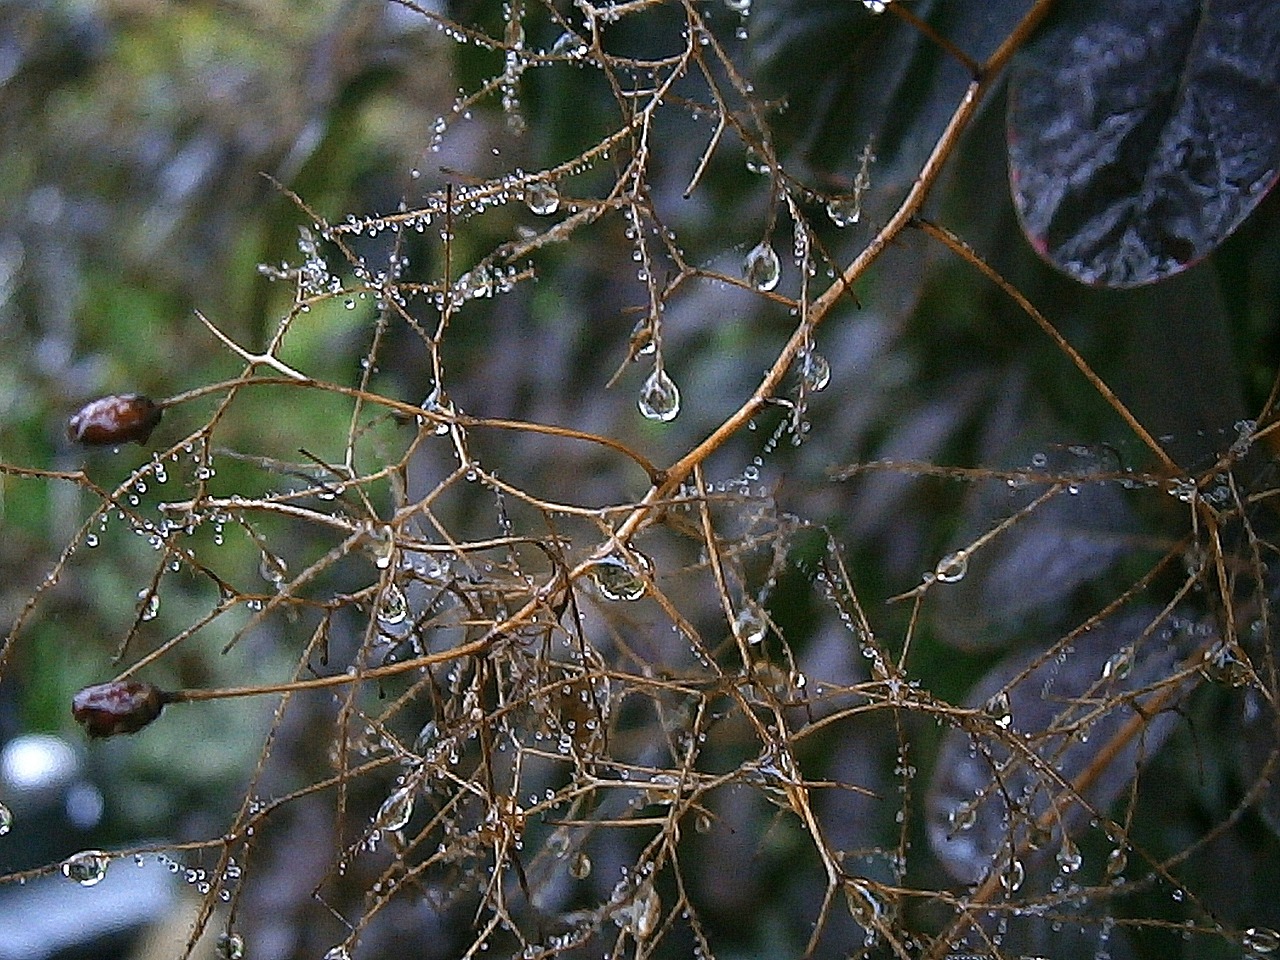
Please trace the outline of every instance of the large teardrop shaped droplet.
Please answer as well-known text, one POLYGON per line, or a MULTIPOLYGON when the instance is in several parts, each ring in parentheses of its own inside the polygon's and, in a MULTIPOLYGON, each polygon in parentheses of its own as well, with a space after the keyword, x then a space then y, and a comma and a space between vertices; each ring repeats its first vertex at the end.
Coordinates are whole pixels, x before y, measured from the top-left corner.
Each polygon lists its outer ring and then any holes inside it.
POLYGON ((772 291, 777 285, 780 278, 781 266, 777 254, 767 242, 762 241, 750 250, 743 262, 743 275, 750 285, 760 291, 772 291))
POLYGON ((638 400, 638 407, 643 416, 651 420, 668 423, 678 415, 680 408, 680 392, 676 385, 661 368, 657 368, 647 379, 641 389, 638 400))
POLYGON ((409 611, 408 601, 402 589, 396 583, 390 583, 383 591, 377 607, 376 615, 379 622, 385 625, 395 625, 401 623, 407 618, 409 611))
POLYGON ((394 832, 402 829, 411 819, 414 807, 414 795, 415 789, 412 785, 398 789, 390 794, 382 804, 375 818, 375 826, 384 831, 394 832))

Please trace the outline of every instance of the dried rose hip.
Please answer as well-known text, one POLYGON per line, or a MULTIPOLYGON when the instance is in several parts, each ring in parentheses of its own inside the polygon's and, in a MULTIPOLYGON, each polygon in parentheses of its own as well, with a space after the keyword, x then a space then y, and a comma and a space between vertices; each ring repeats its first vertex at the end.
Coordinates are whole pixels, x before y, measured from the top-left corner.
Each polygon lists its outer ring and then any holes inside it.
POLYGON ((68 436, 73 441, 88 445, 113 445, 131 442, 144 444, 160 421, 163 409, 149 398, 138 394, 122 394, 99 398, 89 403, 69 419, 68 436))
POLYGON ((90 737, 99 738, 134 733, 144 728, 159 716, 167 699, 163 691, 151 684, 141 681, 129 679, 108 682, 87 687, 79 691, 73 698, 72 711, 75 720, 83 726, 90 737))

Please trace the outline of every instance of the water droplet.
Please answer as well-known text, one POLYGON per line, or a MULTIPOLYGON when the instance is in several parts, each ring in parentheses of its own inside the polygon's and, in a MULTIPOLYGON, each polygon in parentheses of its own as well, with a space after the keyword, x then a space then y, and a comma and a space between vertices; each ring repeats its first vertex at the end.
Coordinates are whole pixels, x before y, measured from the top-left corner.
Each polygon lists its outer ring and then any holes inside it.
POLYGON ((456 291, 464 299, 476 299, 492 297, 494 291, 494 282, 492 272, 488 266, 482 264, 460 276, 455 284, 456 291))
POLYGON ((864 7, 874 14, 879 14, 884 12, 889 4, 893 0, 862 0, 864 7))
POLYGON ((1061 847, 1055 857, 1060 869, 1063 874, 1073 874, 1082 866, 1082 856, 1078 848, 1069 836, 1064 836, 1061 847))
POLYGON ((160 609, 161 599, 159 595, 144 588, 137 595, 140 602, 139 617, 141 621, 151 621, 157 617, 160 609))
POLYGON ((1007 692, 1001 691, 987 701, 983 708, 983 712, 995 722, 996 726, 1002 729, 1008 729, 1012 722, 1010 698, 1007 692))
POLYGON ((745 155, 745 165, 748 171, 755 174, 769 174, 769 169, 768 165, 758 152, 753 147, 747 147, 745 155))
POLYGON ((1020 889, 1025 879, 1025 867, 1020 859, 1014 859, 1009 863, 1007 871, 1001 877, 1001 886, 1009 893, 1015 893, 1020 889))
POLYGON ((109 856, 101 850, 86 850, 75 854, 63 861, 60 867, 63 876, 86 887, 95 885, 103 880, 106 874, 109 862, 109 856))
POLYGON ((857 223, 861 216, 861 197, 856 194, 834 198, 827 203, 826 210, 829 218, 836 227, 841 228, 857 223))
POLYGON ((392 832, 402 829, 409 821, 413 813, 415 786, 411 785, 399 789, 390 794, 381 805, 375 819, 375 826, 384 831, 392 832))
MULTIPOLYGON (((594 563, 591 569, 591 573, 599 591, 606 599, 617 601, 634 601, 640 599, 646 591, 646 586, 642 575, 635 570, 622 555, 614 553, 601 558, 594 563)), ((650 561, 637 551, 632 550, 631 554, 647 573, 651 568, 650 561)))
POLYGON ((953 583, 962 580, 966 574, 969 559, 967 551, 961 550, 946 554, 935 566, 934 574, 937 581, 945 583, 953 583))
POLYGON ((1128 858, 1126 850, 1122 847, 1117 847, 1110 852, 1106 860, 1104 873, 1106 881, 1114 883, 1120 881, 1122 875, 1128 864, 1128 858))
POLYGON ((975 825, 977 816, 977 803, 970 802, 954 808, 948 813, 948 820, 953 834, 958 831, 967 831, 975 825))
POLYGON ((1126 645, 1110 657, 1104 665, 1101 674, 1102 680, 1117 679, 1123 679, 1128 676, 1133 666, 1134 650, 1131 645, 1126 645))
POLYGON ((415 754, 422 756, 434 745, 438 736, 438 729, 434 719, 425 723, 415 739, 412 750, 415 754))
POLYGON ((766 622, 761 613, 754 607, 748 604, 736 616, 733 626, 733 631, 736 637, 750 645, 760 644, 764 639, 768 628, 766 622))
POLYGON ((756 289, 762 291, 772 291, 779 283, 781 267, 777 254, 767 242, 762 241, 749 251, 743 262, 743 274, 747 282, 756 289))
POLYGON ((745 16, 749 14, 752 0, 724 0, 725 6, 731 11, 739 13, 745 16))
POLYGON ((259 573, 262 579, 278 588, 287 578, 288 570, 286 562, 281 558, 269 551, 264 549, 261 553, 259 568, 259 573))
POLYGON ((332 948, 323 955, 323 960, 350 960, 350 954, 344 945, 339 945, 332 948))
POLYGON ((581 880, 586 878, 590 875, 592 868, 592 862, 586 853, 579 851, 572 858, 569 865, 569 873, 574 879, 581 880))
POLYGON ((643 416, 651 420, 668 423, 678 415, 680 408, 680 392, 676 385, 661 368, 656 368, 647 379, 641 389, 638 400, 638 407, 643 416))
POLYGON ((395 553, 395 535, 393 529, 388 525, 381 525, 370 531, 367 549, 378 569, 386 569, 390 567, 395 553))
POLYGON ((1247 684, 1250 678, 1250 670, 1248 664, 1242 660, 1230 642, 1219 640, 1205 652, 1201 673, 1211 681, 1233 687, 1241 687, 1247 684))
POLYGON ((407 618, 409 611, 408 602, 403 591, 395 582, 388 584, 382 592, 378 603, 376 615, 379 622, 385 625, 395 625, 401 623, 407 618))
POLYGON ((656 932, 661 915, 661 900, 651 884, 647 883, 636 892, 634 900, 627 906, 619 910, 615 916, 615 922, 625 931, 631 934, 639 942, 647 941, 656 932))
POLYGON ((566 31, 559 36, 553 45, 550 52, 554 55, 573 57, 580 57, 586 53, 586 45, 573 33, 566 31))
POLYGON ((560 196, 554 184, 546 181, 536 181, 526 186, 525 201, 530 211, 536 215, 552 215, 558 210, 560 203, 560 196))
POLYGON ((702 834, 706 834, 710 832, 713 826, 713 821, 711 815, 705 812, 699 812, 695 818, 694 823, 694 828, 697 833, 702 834))
POLYGON ((239 933, 229 932, 219 936, 216 944, 218 955, 225 960, 242 960, 245 955, 245 946, 243 938, 239 933))
POLYGON ((800 377, 805 389, 810 392, 819 392, 825 389, 830 382, 831 372, 829 362, 820 354, 812 350, 807 350, 802 355, 800 361, 800 377))
POLYGON ((0 802, 0 837, 9 833, 13 825, 13 815, 9 808, 0 802))
POLYGON ((1268 955, 1280 950, 1280 934, 1273 929, 1262 927, 1249 927, 1241 933, 1241 945, 1246 949, 1257 955, 1268 955))
MULTIPOLYGON (((455 408, 445 392, 437 384, 424 400, 421 405, 424 411, 448 418, 456 416, 455 408)), ((428 422, 433 424, 433 432, 437 435, 446 435, 450 429, 450 424, 443 420, 434 420, 428 421, 428 418, 419 418, 419 423, 424 424, 428 422)))

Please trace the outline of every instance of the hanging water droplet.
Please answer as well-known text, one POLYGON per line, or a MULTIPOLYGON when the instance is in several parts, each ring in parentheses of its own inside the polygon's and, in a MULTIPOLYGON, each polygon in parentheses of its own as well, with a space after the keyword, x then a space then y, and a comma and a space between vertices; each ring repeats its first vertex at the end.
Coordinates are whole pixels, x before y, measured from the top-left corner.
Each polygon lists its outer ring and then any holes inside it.
POLYGON ((574 879, 581 880, 586 878, 590 875, 592 868, 592 862, 586 853, 579 851, 572 858, 569 865, 569 873, 574 879))
POLYGON ((323 955, 323 960, 350 960, 350 954, 344 945, 339 945, 332 948, 323 955))
POLYGON ((381 525, 370 531, 367 547, 369 553, 376 567, 381 570, 388 569, 391 565, 395 552, 395 533, 390 525, 381 525))
POLYGON ((385 625, 395 625, 401 623, 407 618, 409 611, 408 601, 403 591, 395 582, 388 584, 381 594, 377 608, 376 616, 379 622, 385 625))
POLYGON ((230 932, 219 935, 217 942, 217 953, 224 960, 243 960, 245 953, 245 946, 243 938, 239 933, 230 932))
POLYGON ((1064 835, 1062 845, 1055 858, 1062 873, 1067 875, 1075 873, 1082 866, 1082 856, 1078 848, 1069 836, 1064 835))
POLYGON ((566 31, 560 35, 554 43, 550 51, 553 55, 573 57, 581 57, 586 51, 586 45, 574 33, 566 31))
POLYGON ((747 147, 745 154, 745 165, 748 171, 755 174, 769 174, 769 169, 768 164, 755 149, 751 147, 747 147))
POLYGON ((841 228, 857 223, 861 216, 861 195, 855 194, 833 198, 827 203, 826 210, 829 218, 836 227, 841 228))
POLYGON ((680 393, 678 387, 660 367, 654 370, 642 386, 638 400, 638 407, 643 416, 651 420, 668 423, 678 415, 680 408, 680 393))
POLYGON ((136 595, 140 601, 139 618, 143 621, 151 621, 157 617, 160 609, 161 599, 158 594, 145 588, 136 595))
POLYGON ((481 264, 460 276, 455 283, 455 288, 458 294, 464 299, 476 299, 492 297, 494 291, 494 282, 492 272, 487 265, 481 264))
MULTIPOLYGON (((635 570, 622 555, 614 553, 601 558, 594 563, 591 569, 591 574, 601 595, 610 600, 619 601, 634 601, 639 599, 646 593, 646 586, 642 575, 635 570)), ((652 569, 649 561, 638 551, 632 550, 631 555, 636 558, 636 562, 647 572, 652 569)))
POLYGON ((973 802, 968 802, 958 807, 952 808, 948 815, 948 819, 952 834, 956 832, 969 830, 975 825, 977 817, 977 805, 973 802))
POLYGON ((417 735, 413 744, 412 752, 420 756, 425 755, 438 739, 438 729, 434 719, 425 723, 417 735))
POLYGON ((617 912, 615 920, 622 929, 630 934, 639 942, 647 941, 657 929, 661 916, 661 900, 651 884, 646 883, 636 894, 631 904, 617 912))
POLYGON ((1106 860, 1104 873, 1106 881, 1114 883, 1119 881, 1128 864, 1128 855, 1124 847, 1117 847, 1110 852, 1106 860))
POLYGON ((1128 676, 1133 665, 1134 651, 1132 645, 1126 645, 1110 657, 1104 665, 1101 674, 1102 680, 1123 679, 1128 676))
POLYGON ((1237 653, 1232 644, 1224 640, 1220 640, 1205 651, 1201 673, 1210 681, 1232 687, 1242 687, 1250 681, 1250 668, 1237 653))
POLYGON ((939 560, 933 573, 937 581, 945 583, 953 583, 962 580, 967 572, 968 561, 969 557, 967 551, 961 550, 947 554, 939 560))
POLYGON ((375 819, 375 826, 383 831, 390 832, 401 830, 409 821, 413 813, 415 786, 406 786, 395 791, 386 798, 380 807, 375 819))
POLYGON ((766 621, 759 611, 752 605, 746 605, 738 613, 734 621, 733 630, 736 637, 749 645, 755 645, 760 643, 764 640, 767 629, 766 621))
POLYGON ((864 7, 874 14, 879 14, 884 12, 889 4, 893 0, 862 0, 864 7))
POLYGON ((739 13, 745 16, 749 14, 752 0, 724 0, 725 6, 731 11, 739 13))
MULTIPOLYGON (((446 418, 456 417, 456 411, 451 401, 441 387, 437 384, 424 400, 421 405, 424 411, 446 418)), ((430 420, 424 417, 419 419, 419 424, 432 423, 433 432, 437 435, 446 435, 450 429, 450 424, 445 420, 430 420)))
POLYGON ((13 815, 10 809, 2 803, 0 803, 0 836, 4 836, 5 834, 9 833, 13 825, 13 815))
POLYGON ((996 726, 1002 729, 1008 729, 1012 722, 1010 698, 1007 692, 1001 691, 986 702, 982 711, 995 722, 996 726))
POLYGON ((1001 875, 1001 885, 1007 893, 1015 893, 1020 889, 1025 879, 1025 868, 1021 860, 1015 858, 1009 863, 1007 871, 1001 875))
POLYGON ((75 854, 63 861, 59 867, 63 876, 86 887, 95 885, 103 880, 106 874, 109 862, 109 856, 101 850, 86 850, 75 854))
POLYGON ((259 575, 267 582, 278 588, 287 578, 288 569, 285 561, 271 552, 264 549, 261 554, 259 566, 259 575))
POLYGON ((831 372, 829 362, 820 354, 810 349, 805 351, 800 357, 800 377, 805 389, 810 392, 819 392, 825 389, 830 382, 831 372))
POLYGON ((1241 946, 1256 955, 1269 955, 1280 950, 1280 933, 1272 929, 1263 927, 1251 927, 1244 930, 1241 935, 1241 946))
POLYGON ((743 262, 743 275, 747 282, 755 289, 768 292, 774 289, 779 282, 781 269, 779 258, 771 246, 763 240, 749 251, 743 262))
POLYGON ((547 181, 536 181, 531 183, 526 187, 525 194, 526 205, 533 214, 542 216, 554 214, 558 210, 560 203, 560 196, 555 185, 547 181))

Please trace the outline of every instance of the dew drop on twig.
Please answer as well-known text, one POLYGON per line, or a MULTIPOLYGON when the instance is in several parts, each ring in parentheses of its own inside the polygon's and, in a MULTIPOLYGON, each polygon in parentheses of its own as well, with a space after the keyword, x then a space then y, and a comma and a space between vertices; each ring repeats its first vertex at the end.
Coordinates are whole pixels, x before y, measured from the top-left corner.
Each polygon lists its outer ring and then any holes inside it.
POLYGON ((95 885, 105 878, 109 862, 109 856, 101 850, 85 850, 72 855, 62 862, 60 869, 63 876, 86 887, 95 885))
POLYGON ((409 610, 408 602, 402 589, 395 583, 389 583, 382 592, 378 604, 376 614, 378 621, 385 625, 395 625, 401 623, 407 618, 409 610))
POLYGON ((529 210, 536 215, 544 216, 554 214, 560 207, 560 196, 554 184, 544 181, 534 181, 527 186, 525 192, 525 201, 529 210))
POLYGON ((779 258, 771 246, 763 240, 749 251, 743 262, 743 275, 747 282, 756 289, 765 292, 773 290, 779 282, 781 269, 779 258))
POLYGON ((375 826, 384 831, 393 832, 402 829, 411 819, 414 807, 414 797, 415 787, 411 785, 399 789, 390 794, 380 807, 375 819, 375 826))
POLYGON ((216 944, 218 956, 226 960, 242 960, 245 956, 245 946, 243 937, 239 933, 231 932, 219 936, 216 944))
POLYGON ((648 419, 660 422, 669 422, 679 414, 681 401, 679 389, 662 368, 656 368, 646 380, 641 389, 637 404, 641 414, 648 419))
MULTIPOLYGON (((646 585, 642 575, 635 570, 622 555, 614 553, 601 558, 594 563, 591 569, 591 574, 601 595, 610 600, 619 601, 634 601, 640 599, 646 591, 646 585)), ((632 550, 631 554, 640 565, 651 569, 651 565, 638 551, 632 550)))
POLYGON ((968 563, 968 553, 962 549, 948 554, 938 561, 934 571, 936 580, 943 583, 953 583, 962 580, 967 573, 968 563))

